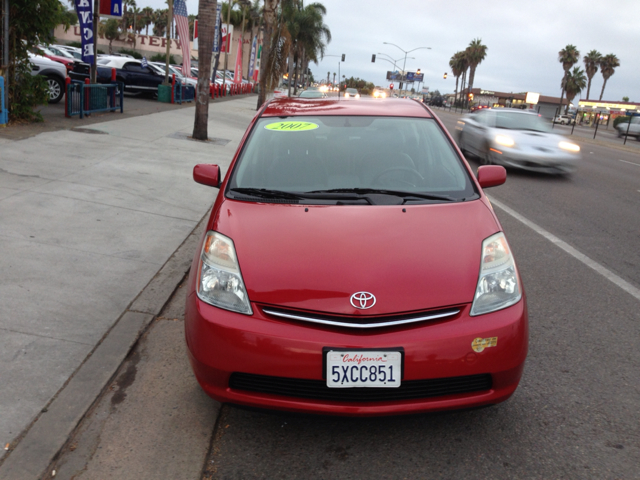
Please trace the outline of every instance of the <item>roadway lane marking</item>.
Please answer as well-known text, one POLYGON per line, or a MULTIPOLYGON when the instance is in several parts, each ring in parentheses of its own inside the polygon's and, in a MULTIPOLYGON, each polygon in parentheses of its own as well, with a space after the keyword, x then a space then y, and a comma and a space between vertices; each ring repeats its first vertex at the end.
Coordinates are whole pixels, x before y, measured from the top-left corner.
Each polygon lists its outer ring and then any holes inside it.
POLYGON ((489 197, 492 204, 496 206, 551 242, 587 266, 591 268, 604 277, 631 295, 638 300, 640 300, 640 290, 614 273, 577 250, 562 240, 500 202, 491 197, 489 197))
POLYGON ((630 164, 638 166, 640 166, 640 164, 636 163, 623 160, 619 160, 619 161, 630 164))

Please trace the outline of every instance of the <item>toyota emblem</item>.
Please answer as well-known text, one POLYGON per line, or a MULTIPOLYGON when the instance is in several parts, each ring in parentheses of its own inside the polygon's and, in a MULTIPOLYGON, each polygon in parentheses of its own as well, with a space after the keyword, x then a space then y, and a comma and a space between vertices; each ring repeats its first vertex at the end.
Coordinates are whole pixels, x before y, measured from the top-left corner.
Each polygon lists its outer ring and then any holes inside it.
POLYGON ((350 302, 353 307, 360 309, 367 309, 371 308, 375 305, 376 301, 376 297, 372 294, 368 292, 358 292, 353 294, 350 298, 350 302))

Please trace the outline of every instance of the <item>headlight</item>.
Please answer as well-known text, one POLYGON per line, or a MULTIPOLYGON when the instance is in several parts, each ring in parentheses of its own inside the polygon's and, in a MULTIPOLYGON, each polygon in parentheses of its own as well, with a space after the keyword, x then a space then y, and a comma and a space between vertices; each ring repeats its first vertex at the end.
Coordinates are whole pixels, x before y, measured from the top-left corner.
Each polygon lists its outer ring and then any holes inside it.
POLYGON ((345 93, 344 96, 344 97, 348 98, 349 97, 349 93, 345 93))
POLYGON ((562 149, 567 150, 571 152, 577 153, 580 152, 580 147, 577 145, 569 142, 561 141, 558 146, 562 149))
POLYGON ((356 94, 355 97, 356 98, 360 98, 360 94, 356 94))
POLYGON ((503 233, 499 232, 483 241, 480 272, 473 303, 471 308, 470 315, 475 316, 484 314, 502 309, 517 303, 521 298, 521 290, 519 286, 515 264, 509 246, 503 233))
POLYGON ((499 145, 508 147, 512 147, 515 145, 515 141, 510 137, 503 135, 496 135, 494 142, 499 145))
POLYGON ((199 266, 197 292, 199 298, 205 302, 221 308, 249 315, 253 314, 237 260, 233 240, 219 233, 210 231, 207 234, 204 242, 199 266))

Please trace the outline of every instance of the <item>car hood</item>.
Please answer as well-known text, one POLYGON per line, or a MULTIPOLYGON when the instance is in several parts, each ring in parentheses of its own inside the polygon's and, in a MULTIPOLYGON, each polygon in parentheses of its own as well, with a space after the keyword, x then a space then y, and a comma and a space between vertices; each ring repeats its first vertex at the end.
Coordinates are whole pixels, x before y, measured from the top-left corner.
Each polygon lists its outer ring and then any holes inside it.
POLYGON ((234 242, 240 267, 250 300, 259 303, 332 314, 357 315, 382 315, 403 312, 412 312, 472 302, 479 272, 482 240, 501 229, 489 208, 482 200, 451 204, 396 206, 310 206, 243 202, 225 199, 219 207, 213 220, 213 229, 231 238, 234 242), (350 296, 363 291, 375 295, 376 303, 371 309, 359 310, 350 305, 350 296))
POLYGON ((516 130, 494 128, 490 129, 492 133, 491 137, 498 135, 503 135, 512 137, 518 147, 544 147, 557 149, 560 142, 567 141, 567 138, 553 133, 527 130, 516 130))

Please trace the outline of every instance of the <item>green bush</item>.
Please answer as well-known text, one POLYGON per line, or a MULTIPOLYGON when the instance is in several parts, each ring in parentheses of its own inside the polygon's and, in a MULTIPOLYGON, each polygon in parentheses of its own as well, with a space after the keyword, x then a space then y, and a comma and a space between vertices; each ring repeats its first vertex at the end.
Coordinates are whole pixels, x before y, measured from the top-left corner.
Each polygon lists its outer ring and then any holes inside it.
MULTIPOLYGON (((159 53, 154 55, 149 59, 148 60, 152 62, 166 62, 166 54, 163 54, 159 53)), ((175 64, 177 63, 174 58, 171 54, 170 57, 169 63, 171 64, 175 64)))
POLYGON ((24 63, 16 66, 17 77, 21 80, 12 85, 13 94, 12 98, 10 115, 12 120, 42 122, 43 118, 39 111, 33 111, 37 106, 44 105, 48 102, 49 94, 49 89, 45 77, 41 75, 30 75, 30 68, 24 63), (15 88, 19 85, 20 88, 15 88))
POLYGON ((127 54, 132 56, 136 59, 142 59, 143 57, 140 53, 132 49, 121 49, 118 53, 127 54))
POLYGON ((613 125, 614 129, 618 124, 623 123, 627 123, 629 122, 631 117, 626 115, 624 116, 619 116, 614 119, 613 125))

